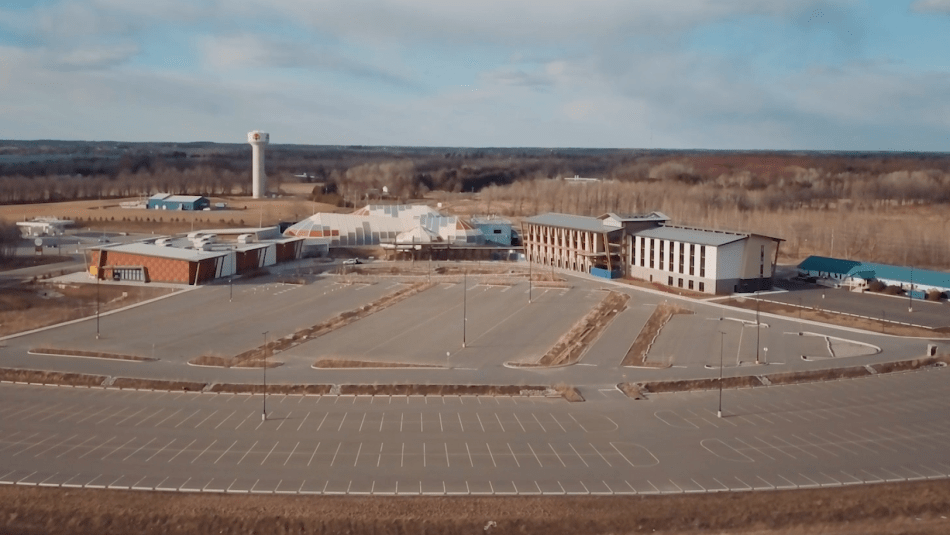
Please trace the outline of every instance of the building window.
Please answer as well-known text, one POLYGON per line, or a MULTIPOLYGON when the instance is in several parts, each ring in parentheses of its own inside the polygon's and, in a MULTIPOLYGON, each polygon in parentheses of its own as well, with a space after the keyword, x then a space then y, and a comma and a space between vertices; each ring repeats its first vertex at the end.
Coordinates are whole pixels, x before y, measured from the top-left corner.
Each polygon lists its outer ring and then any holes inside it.
POLYGON ((688 283, 688 288, 689 290, 693 290, 694 288, 694 282, 693 280, 689 280, 688 283))
POLYGON ((678 287, 683 288, 683 280, 684 279, 680 278, 678 280, 678 287))
POLYGON ((665 248, 666 242, 661 240, 659 250, 659 263, 658 270, 664 270, 665 252, 665 248))
POLYGON ((699 282, 699 283, 698 287, 700 292, 704 292, 705 290, 705 286, 704 282, 699 282))
POLYGON ((695 275, 695 244, 690 244, 689 265, 689 275, 695 275))
POLYGON ((654 254, 655 246, 654 239, 652 238, 650 239, 649 254, 649 266, 652 270, 655 266, 654 254))
POLYGON ((684 270, 685 262, 685 244, 680 243, 679 250, 679 273, 685 273, 685 268, 684 270))
POLYGON ((646 258, 646 240, 641 237, 636 238, 640 241, 640 266, 643 267, 645 266, 646 258))
POLYGON ((674 243, 670 242, 669 246, 669 253, 668 258, 667 269, 672 272, 675 272, 674 255, 674 243))
POLYGON ((706 274, 706 246, 700 246, 700 276, 705 278, 706 274))
POLYGON ((674 277, 670 276, 668 278, 668 284, 669 286, 673 286, 673 278, 674 277))

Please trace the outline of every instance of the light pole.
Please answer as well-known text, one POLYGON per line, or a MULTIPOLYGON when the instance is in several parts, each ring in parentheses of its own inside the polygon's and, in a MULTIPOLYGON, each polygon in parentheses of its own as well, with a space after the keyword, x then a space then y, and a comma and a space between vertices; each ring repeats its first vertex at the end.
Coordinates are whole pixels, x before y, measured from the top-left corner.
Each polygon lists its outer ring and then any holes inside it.
POLYGON ((717 415, 718 419, 722 417, 722 387, 723 375, 722 377, 723 369, 723 348, 724 332, 720 331, 721 338, 720 349, 719 386, 719 405, 717 415))
POLYGON ((263 394, 262 417, 262 421, 266 421, 266 380, 267 358, 268 354, 267 337, 269 331, 265 331, 263 334, 264 338, 264 348, 263 371, 263 394))
POLYGON ((767 357, 768 348, 766 347, 763 348, 764 353, 763 360, 764 360, 764 364, 768 364, 767 357))
POLYGON ((233 278, 229 276, 229 302, 233 302, 233 278))
MULTIPOLYGON (((100 339, 100 284, 99 284, 101 273, 101 266, 97 266, 96 273, 96 278, 97 282, 96 289, 97 290, 96 297, 96 339, 100 339)), ((99 254, 101 255, 101 250, 99 254)))
POLYGON ((908 311, 912 313, 913 311, 913 294, 914 290, 913 277, 913 266, 911 266, 910 277, 910 291, 908 292, 909 300, 909 304, 908 311))
POLYGON ((467 312, 467 271, 465 271, 463 281, 463 325, 462 323, 463 331, 462 348, 466 348, 466 334, 467 312))
POLYGON ((759 321, 759 308, 761 305, 758 294, 759 294, 759 290, 755 290, 756 295, 755 300, 755 363, 759 365, 759 334, 762 330, 762 325, 759 321))
POLYGON ((529 273, 529 278, 528 283, 529 281, 528 303, 530 304, 532 301, 532 268, 531 253, 529 249, 528 253, 529 273))

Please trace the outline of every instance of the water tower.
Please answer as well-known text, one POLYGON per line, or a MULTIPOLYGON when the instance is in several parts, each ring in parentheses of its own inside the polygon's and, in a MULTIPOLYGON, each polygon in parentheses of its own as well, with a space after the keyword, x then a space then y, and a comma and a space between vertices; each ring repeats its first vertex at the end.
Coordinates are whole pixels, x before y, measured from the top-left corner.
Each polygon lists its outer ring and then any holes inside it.
POLYGON ((248 142, 252 147, 252 192, 253 198, 258 199, 266 197, 266 180, 264 150, 264 146, 269 143, 269 134, 255 130, 248 133, 248 142))

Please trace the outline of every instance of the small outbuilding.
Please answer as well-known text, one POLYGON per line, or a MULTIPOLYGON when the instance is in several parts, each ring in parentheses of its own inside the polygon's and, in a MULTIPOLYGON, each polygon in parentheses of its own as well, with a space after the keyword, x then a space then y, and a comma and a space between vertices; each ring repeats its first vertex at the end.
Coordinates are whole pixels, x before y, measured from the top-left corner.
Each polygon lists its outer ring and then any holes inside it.
POLYGON ((200 196, 174 195, 166 193, 158 193, 148 198, 147 205, 147 209, 164 210, 199 211, 210 207, 210 202, 206 197, 200 196))

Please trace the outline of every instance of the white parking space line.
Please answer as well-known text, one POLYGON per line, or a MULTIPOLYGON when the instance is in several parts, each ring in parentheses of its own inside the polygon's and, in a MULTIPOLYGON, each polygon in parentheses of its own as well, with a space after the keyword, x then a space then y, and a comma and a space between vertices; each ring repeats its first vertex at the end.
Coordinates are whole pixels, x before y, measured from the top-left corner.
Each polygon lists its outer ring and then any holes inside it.
POLYGON ((123 448, 134 440, 135 440, 135 437, 132 437, 125 443, 117 447, 102 457, 100 460, 104 460, 111 455, 123 448))
POLYGON ((299 440, 292 450, 283 464, 283 466, 286 466, 296 451, 300 444, 299 440))
POLYGON ((571 443, 567 443, 582 462, 583 462, 586 467, 589 467, 589 465, 585 459, 581 455, 571 443))
POLYGON ((156 440, 156 437, 154 437, 135 450, 126 457, 122 459, 123 461, 127 460, 156 440))
POLYGON ((56 458, 59 458, 73 450, 82 446, 97 437, 96 436, 95 434, 84 441, 68 449, 56 456, 56 458))
POLYGON ((310 466, 315 456, 316 455, 321 443, 319 442, 318 442, 307 464, 308 468, 310 466))
POLYGON ((137 427, 146 421, 162 412, 164 410, 163 408, 159 408, 153 413, 147 416, 139 421, 135 424, 134 423, 133 427, 137 427))
POLYGON ((90 454, 98 449, 103 446, 107 444, 116 438, 118 437, 114 436, 113 437, 107 440, 101 444, 95 447, 87 452, 83 454, 78 457, 80 459, 90 454))
POLYGON ((197 424, 193 427, 196 429, 204 423, 209 419, 219 412, 219 410, 214 410, 213 412, 203 419, 197 424))
POLYGON ((180 422, 173 427, 177 428, 185 422, 200 412, 200 408, 180 422))
POLYGON ((263 465, 276 448, 279 443, 279 441, 277 441, 261 462, 260 464, 263 465))
POLYGON ((46 453, 62 445, 79 436, 78 434, 75 434, 64 440, 60 441, 46 449, 34 455, 34 458, 37 458, 46 453))
MULTIPOLYGON (((776 435, 772 435, 772 437, 779 441, 783 442, 789 446, 798 450, 805 454, 817 459, 818 457, 814 454, 776 435)), ((785 453, 783 450, 778 450, 781 451, 785 453)))
POLYGON ((156 428, 166 421, 179 413, 183 409, 179 409, 174 412, 160 421, 152 426, 156 428))
POLYGON ((38 446, 50 439, 58 435, 53 434, 44 438, 38 442, 29 445, 25 448, 12 455, 12 457, 15 457, 22 453, 31 449, 34 447, 38 446))
POLYGON ((190 443, 180 450, 166 462, 170 463, 182 453, 188 449, 192 445, 197 441, 197 439, 193 439, 190 443))
POLYGON ((107 406, 92 414, 88 415, 85 417, 81 419, 76 422, 77 425, 83 422, 88 419, 96 416, 108 409, 112 407, 108 406, 107 406))
POLYGON ((237 465, 240 465, 241 463, 253 449, 259 441, 255 441, 252 445, 245 453, 237 463, 237 465))
POLYGON ((236 414, 237 410, 234 410, 212 429, 216 430, 235 414, 236 414))
POLYGON ((217 439, 214 439, 212 443, 211 443, 200 453, 192 460, 190 464, 193 464, 217 442, 217 439))

